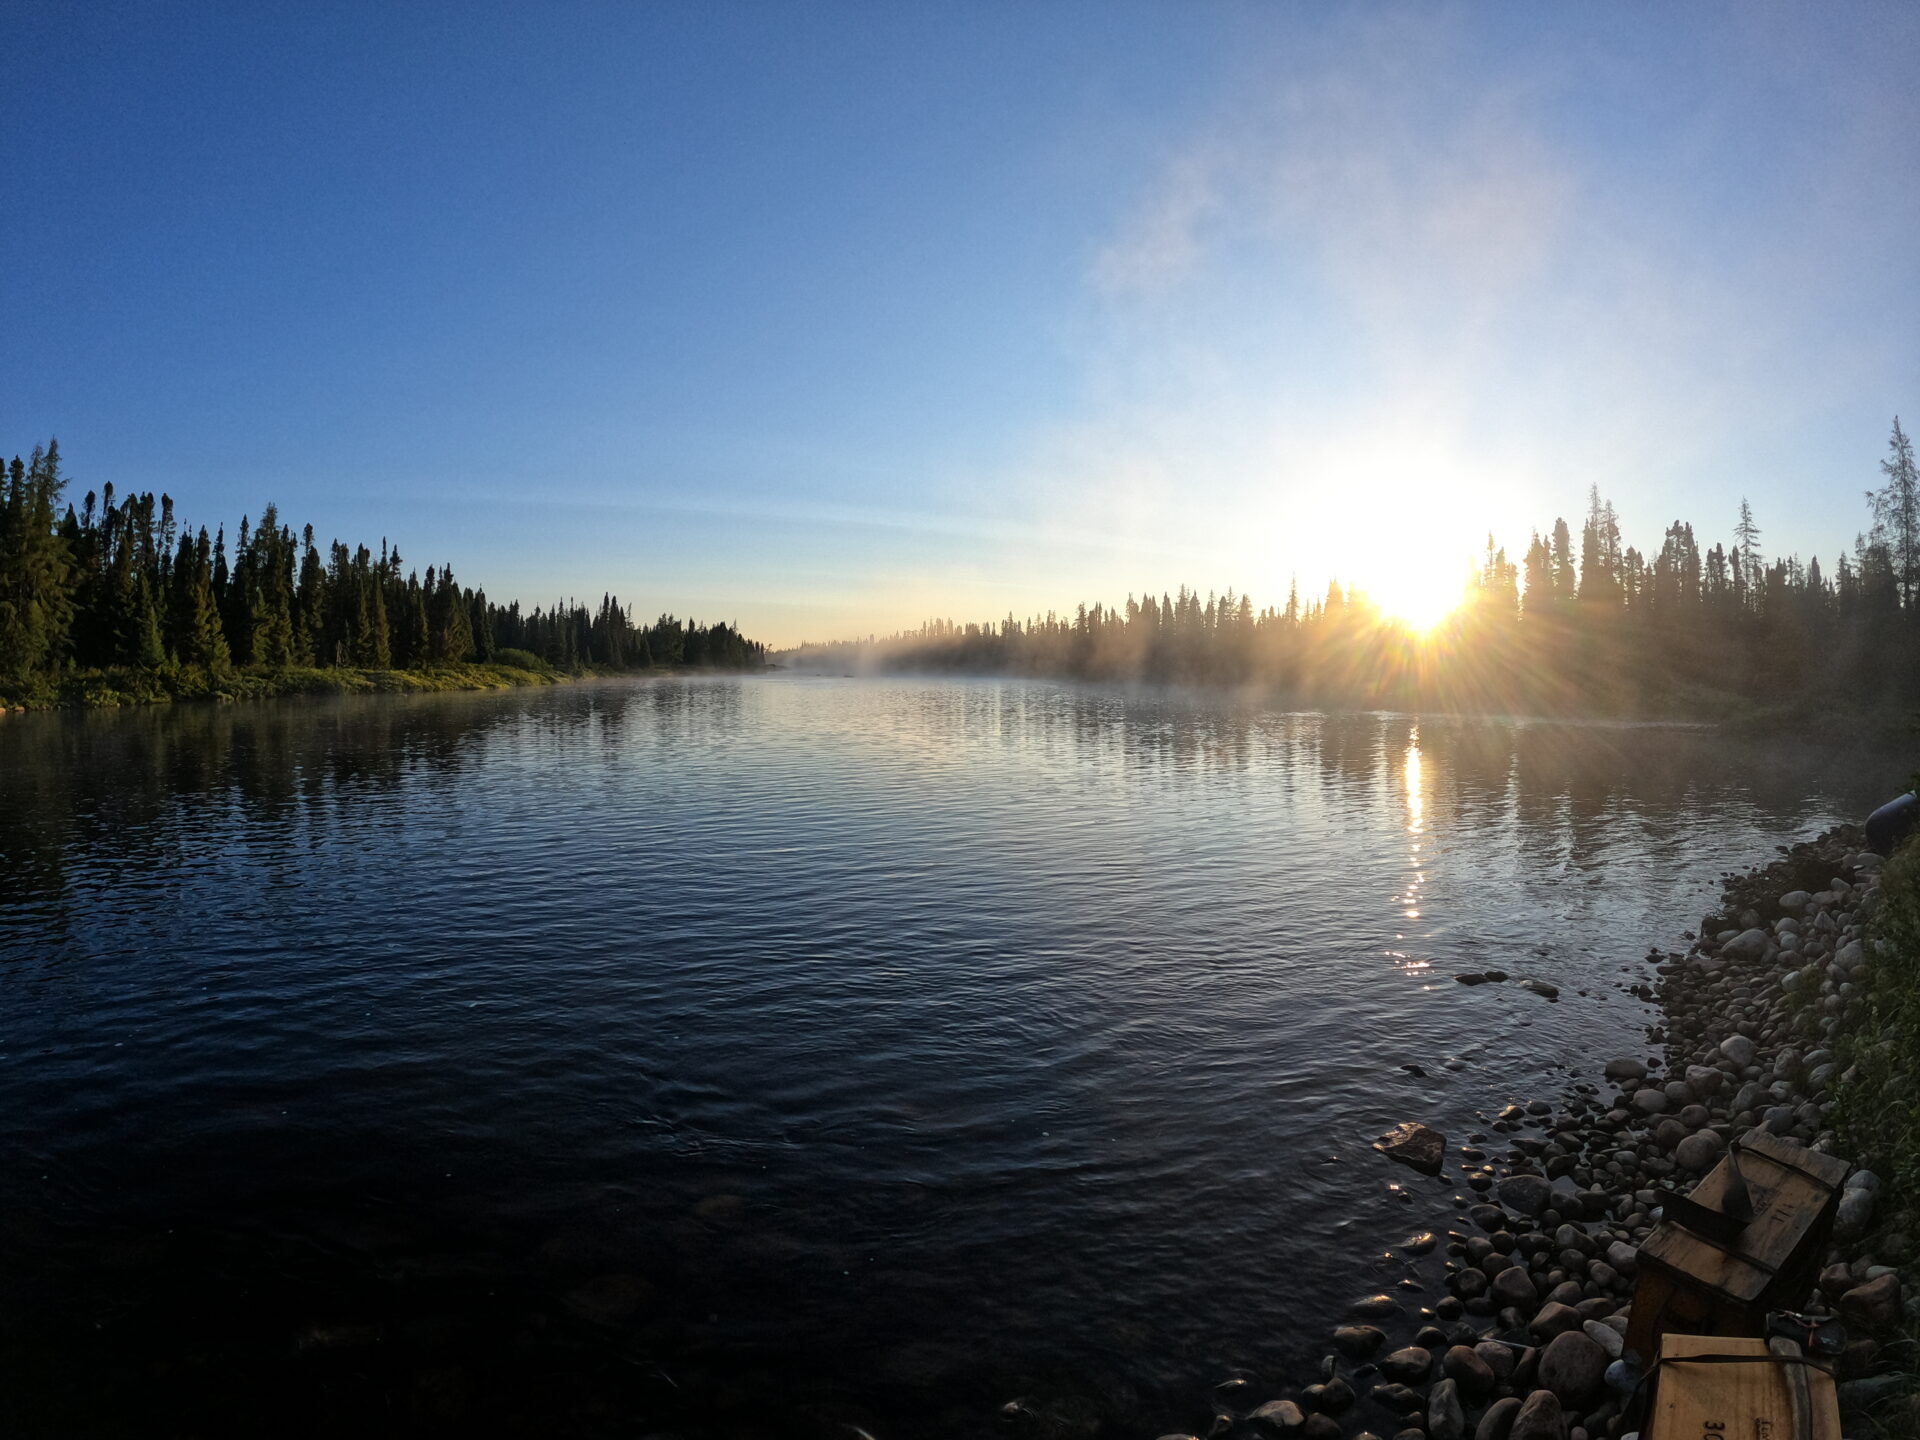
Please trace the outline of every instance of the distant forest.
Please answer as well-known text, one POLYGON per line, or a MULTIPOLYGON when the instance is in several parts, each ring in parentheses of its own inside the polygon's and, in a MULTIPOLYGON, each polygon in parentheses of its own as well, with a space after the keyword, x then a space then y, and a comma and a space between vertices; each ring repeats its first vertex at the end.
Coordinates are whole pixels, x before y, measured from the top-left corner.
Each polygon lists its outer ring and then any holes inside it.
POLYGON ((740 668, 765 664, 765 649, 723 622, 704 626, 667 615, 641 626, 612 594, 593 608, 570 600, 524 613, 518 603, 495 605, 482 590, 460 585, 449 565, 408 570, 397 548, 329 543, 323 553, 309 525, 297 536, 269 503, 254 524, 242 517, 230 550, 224 529, 192 528, 178 521, 171 496, 88 491, 78 506, 65 502, 59 447, 56 440, 6 467, 0 513, 0 697, 44 700, 71 689, 74 676, 158 677, 170 693, 219 693, 229 677, 302 671, 424 671, 477 664, 529 670, 627 670, 685 666, 740 668))
POLYGON ((1268 685, 1307 704, 1521 714, 1776 716, 1808 719, 1920 703, 1920 487, 1912 444, 1896 417, 1879 487, 1865 493, 1867 528, 1828 572, 1817 559, 1763 555, 1761 527, 1744 499, 1729 541, 1702 549, 1692 524, 1675 520, 1650 553, 1623 544, 1614 508, 1593 488, 1578 541, 1564 518, 1534 536, 1517 564, 1491 538, 1462 605, 1427 635, 1416 638, 1336 580, 1321 597, 1258 610, 1244 593, 1129 596, 1123 608, 1082 604, 1073 614, 961 624, 941 619, 890 637, 801 647, 781 658, 799 667, 993 673, 1131 681, 1268 685))

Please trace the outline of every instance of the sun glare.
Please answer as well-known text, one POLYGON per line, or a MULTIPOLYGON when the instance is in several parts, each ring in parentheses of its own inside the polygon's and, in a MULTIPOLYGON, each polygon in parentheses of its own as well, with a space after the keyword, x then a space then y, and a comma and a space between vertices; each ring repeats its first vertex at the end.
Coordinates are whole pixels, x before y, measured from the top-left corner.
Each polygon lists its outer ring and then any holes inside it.
POLYGON ((1409 565, 1395 568, 1359 587, 1380 611, 1416 634, 1425 634, 1440 624, 1462 603, 1465 589, 1462 573, 1449 567, 1409 565))

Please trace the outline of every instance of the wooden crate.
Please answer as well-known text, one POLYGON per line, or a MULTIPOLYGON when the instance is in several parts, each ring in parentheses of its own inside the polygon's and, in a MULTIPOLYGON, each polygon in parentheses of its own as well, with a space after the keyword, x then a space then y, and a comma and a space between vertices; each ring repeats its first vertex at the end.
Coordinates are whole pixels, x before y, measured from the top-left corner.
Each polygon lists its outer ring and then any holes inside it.
MULTIPOLYGON (((1796 1440, 1788 1371, 1780 1364, 1758 1359, 1753 1363, 1663 1363, 1659 1369, 1646 1430, 1647 1440, 1796 1440)), ((1661 1360, 1668 1361, 1704 1354, 1768 1354, 1762 1339, 1668 1334, 1661 1340, 1661 1360)), ((1805 1366, 1813 1440, 1840 1440, 1841 1431, 1834 1380, 1829 1374, 1805 1366)))
MULTIPOLYGON (((1812 1290, 1825 1251, 1848 1164, 1755 1129, 1740 1140, 1740 1169, 1750 1191, 1754 1217, 1730 1244, 1722 1244, 1663 1218, 1640 1248, 1627 1347, 1644 1357, 1655 1353, 1660 1337, 1669 1331, 1722 1336, 1761 1336, 1769 1310, 1800 1308, 1812 1290)), ((1720 1211, 1730 1169, 1725 1157, 1693 1190, 1691 1200, 1720 1211)))

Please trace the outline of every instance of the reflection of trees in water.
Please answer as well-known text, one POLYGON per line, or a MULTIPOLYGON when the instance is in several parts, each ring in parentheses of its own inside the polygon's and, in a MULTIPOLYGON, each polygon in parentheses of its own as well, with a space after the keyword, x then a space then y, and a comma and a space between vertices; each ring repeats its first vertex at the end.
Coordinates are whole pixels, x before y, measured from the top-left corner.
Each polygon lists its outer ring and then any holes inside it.
POLYGON ((454 773, 471 762, 485 736, 514 721, 519 712, 477 697, 373 698, 216 706, 192 704, 119 712, 77 712, 17 717, 0 728, 0 866, 19 881, 24 898, 56 901, 67 894, 68 857, 110 855, 132 871, 168 865, 213 843, 232 844, 235 820, 279 844, 302 845, 331 822, 337 807, 394 794, 416 773, 454 773))
MULTIPOLYGON (((1274 711, 1203 693, 1011 682, 863 684, 856 702, 767 709, 748 682, 715 679, 580 687, 511 697, 373 697, 12 717, 0 729, 0 863, 21 902, 56 902, 67 894, 70 857, 108 855, 131 867, 164 866, 215 841, 306 847, 326 836, 343 810, 398 793, 415 777, 451 776, 472 768, 504 734, 547 741, 577 764, 588 756, 691 751, 734 743, 793 743, 862 723, 868 738, 947 770, 1011 762, 1175 778, 1261 771, 1267 784, 1316 790, 1333 815, 1406 801, 1406 755, 1418 727, 1421 823, 1435 835, 1511 825, 1516 846, 1584 868, 1621 844, 1623 822, 1652 844, 1668 842, 1704 808, 1760 809, 1790 822, 1830 805, 1814 799, 1863 776, 1862 807, 1900 783, 1904 760, 1777 743, 1731 742, 1707 732, 1663 728, 1274 711)), ((701 765, 724 764, 724 748, 699 756, 701 765)))
POLYGON ((505 734, 548 738, 560 752, 581 758, 617 751, 645 732, 710 739, 736 734, 747 724, 737 679, 581 685, 509 696, 350 697, 225 705, 189 704, 108 712, 80 711, 10 717, 0 728, 0 866, 10 879, 10 900, 55 905, 69 899, 74 860, 109 856, 132 875, 177 865, 217 844, 285 855, 309 849, 335 831, 342 816, 403 792, 410 784, 470 772, 505 734))

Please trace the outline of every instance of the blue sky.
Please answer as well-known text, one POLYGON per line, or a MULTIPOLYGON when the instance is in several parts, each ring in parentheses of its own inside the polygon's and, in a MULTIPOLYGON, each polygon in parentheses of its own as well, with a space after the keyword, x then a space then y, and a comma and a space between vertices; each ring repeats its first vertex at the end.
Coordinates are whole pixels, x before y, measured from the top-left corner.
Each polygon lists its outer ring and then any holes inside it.
POLYGON ((10 453, 57 433, 77 485, 170 490, 190 519, 232 522, 270 499, 326 536, 395 540, 409 558, 530 601, 613 589, 642 608, 732 619, 776 643, 887 630, 934 614, 981 619, 1194 584, 1279 602, 1292 575, 1306 588, 1455 569, 1490 530, 1514 552, 1599 485, 1643 548, 1675 517, 1721 539, 1749 496, 1768 549, 1830 558, 1854 539, 1895 412, 1920 420, 1920 6, 1404 5, 48 5, 18 0, 0 10, 8 79, 0 142, 0 444, 10 453))

